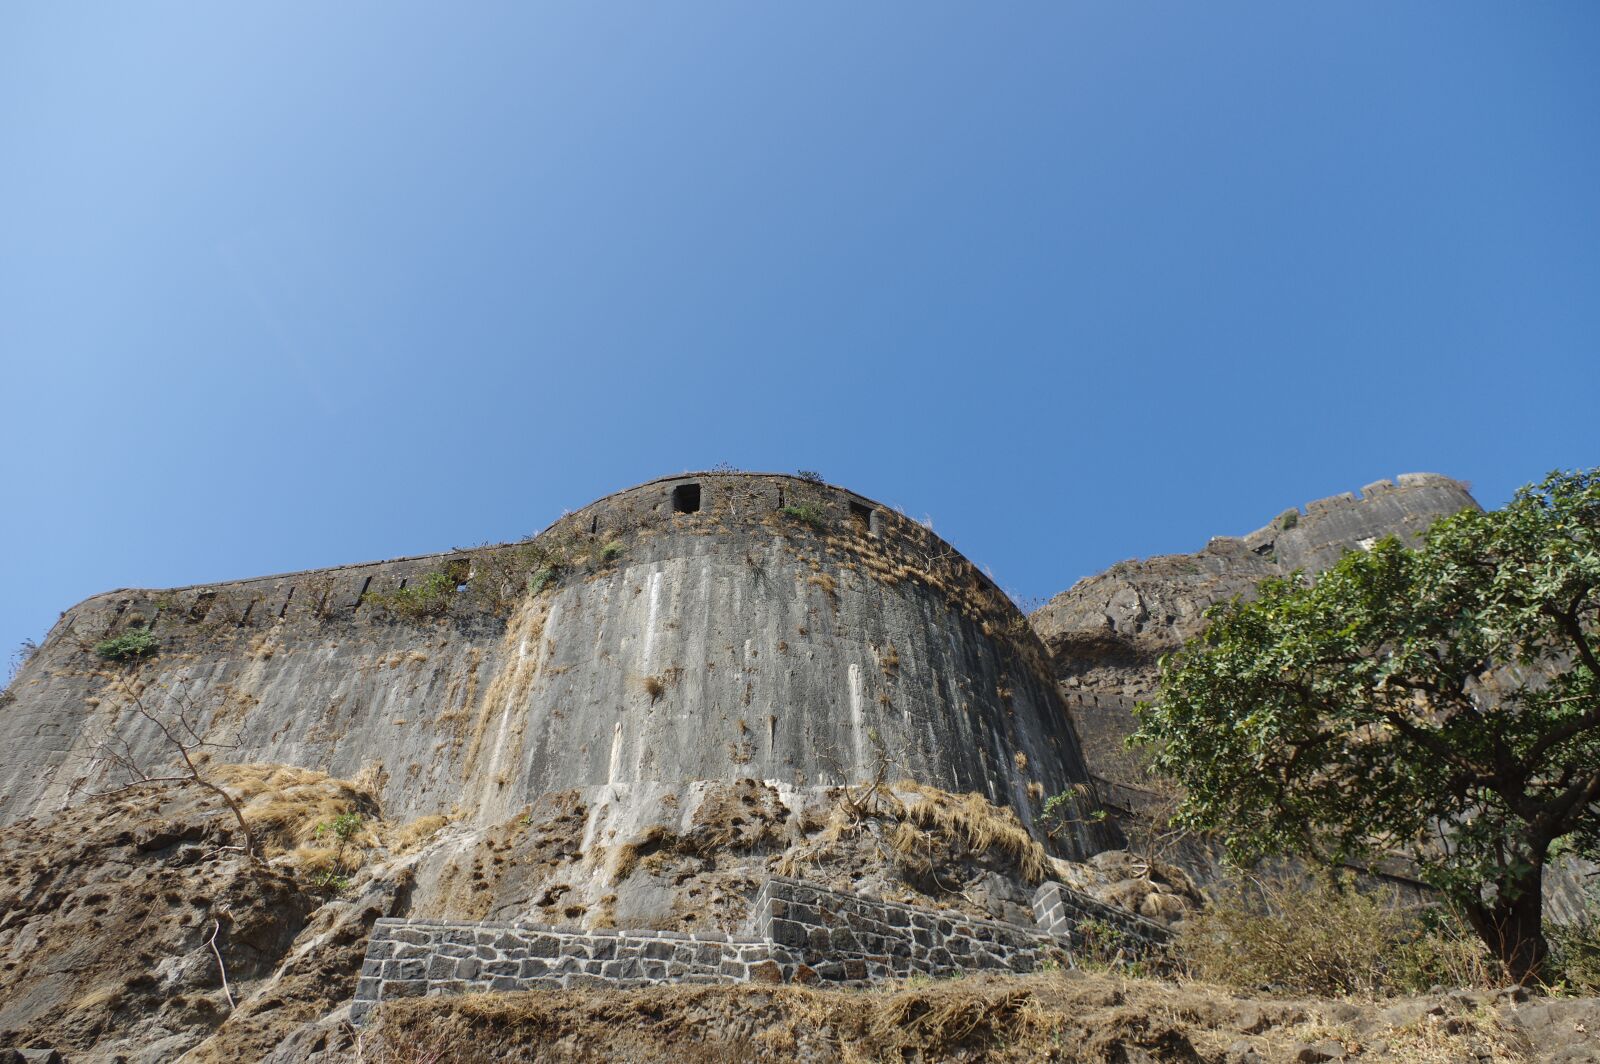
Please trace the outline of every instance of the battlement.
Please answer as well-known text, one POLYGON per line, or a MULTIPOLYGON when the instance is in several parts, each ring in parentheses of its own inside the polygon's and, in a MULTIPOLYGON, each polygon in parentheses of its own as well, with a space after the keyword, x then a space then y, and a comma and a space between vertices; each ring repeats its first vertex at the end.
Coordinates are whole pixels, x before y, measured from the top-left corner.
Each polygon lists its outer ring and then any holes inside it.
POLYGON ((1322 515, 1400 493, 1423 489, 1440 490, 1470 498, 1470 489, 1466 484, 1444 475, 1432 473, 1403 473, 1393 480, 1381 479, 1363 486, 1359 492, 1345 492, 1308 502, 1302 507, 1292 507, 1283 514, 1293 512, 1302 516, 1322 515))

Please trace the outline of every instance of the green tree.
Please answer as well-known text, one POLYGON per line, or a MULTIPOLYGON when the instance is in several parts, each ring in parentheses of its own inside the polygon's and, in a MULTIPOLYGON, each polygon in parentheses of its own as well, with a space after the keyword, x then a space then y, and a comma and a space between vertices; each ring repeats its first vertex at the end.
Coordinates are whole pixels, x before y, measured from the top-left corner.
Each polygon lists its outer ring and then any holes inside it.
POLYGON ((1594 856, 1600 844, 1600 469, 1551 475, 1496 512, 1468 511, 1436 523, 1416 550, 1389 539, 1349 555, 1313 583, 1300 575, 1262 584, 1256 600, 1215 607, 1207 631, 1163 662, 1159 695, 1141 708, 1136 742, 1155 743, 1154 765, 1185 788, 1179 816, 1188 827, 1215 832, 1238 861, 1289 852, 1332 863, 1357 863, 1394 852, 1409 854, 1425 879, 1458 904, 1480 936, 1518 982, 1537 979, 1546 958, 1540 891, 1543 869, 1563 849, 1594 856))

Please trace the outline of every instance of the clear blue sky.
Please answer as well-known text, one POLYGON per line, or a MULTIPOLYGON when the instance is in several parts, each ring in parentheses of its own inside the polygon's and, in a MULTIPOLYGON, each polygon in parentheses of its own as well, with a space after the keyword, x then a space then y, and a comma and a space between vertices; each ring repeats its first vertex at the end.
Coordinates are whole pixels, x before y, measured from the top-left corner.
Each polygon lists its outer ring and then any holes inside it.
POLYGON ((1600 464, 1600 3, 1430 3, 520 3, 13 4, 0 22, 0 350, 3 372, 0 651, 44 634, 62 608, 103 589, 203 582, 514 538, 595 497, 653 476, 725 462, 749 469, 807 469, 922 516, 1019 595, 1049 595, 1123 557, 1198 548, 1211 534, 1248 531, 1287 506, 1407 470, 1468 478, 1489 506, 1551 468, 1600 464))

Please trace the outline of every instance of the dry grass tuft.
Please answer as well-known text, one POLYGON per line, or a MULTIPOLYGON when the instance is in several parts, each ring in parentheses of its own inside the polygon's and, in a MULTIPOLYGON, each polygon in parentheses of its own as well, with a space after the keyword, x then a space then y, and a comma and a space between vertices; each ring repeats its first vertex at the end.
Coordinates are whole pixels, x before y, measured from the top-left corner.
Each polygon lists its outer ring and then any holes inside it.
POLYGON ((819 588, 831 599, 837 599, 837 583, 830 573, 812 573, 807 578, 808 583, 819 588))
MULTIPOLYGON (((320 772, 277 764, 221 764, 209 769, 213 778, 237 796, 245 816, 268 858, 293 851, 319 840, 319 829, 340 817, 355 815, 367 820, 376 818, 377 804, 372 794, 349 781, 336 779, 320 772)), ((363 826, 358 834, 346 841, 356 845, 372 845, 378 841, 369 827, 363 826)))
POLYGON ((396 853, 405 853, 416 849, 427 842, 450 822, 450 817, 442 815, 433 815, 423 817, 405 824, 397 830, 392 841, 392 846, 396 853))
POLYGON ((1014 863, 1022 877, 1031 884, 1042 882, 1048 875, 1049 859, 1044 847, 1027 832, 1013 810, 994 805, 978 792, 958 796, 908 780, 901 780, 895 790, 916 795, 906 806, 906 818, 923 827, 959 837, 973 853, 998 852, 1014 863))
POLYGON ((1423 910, 1403 904, 1391 891, 1359 891, 1349 877, 1336 883, 1320 877, 1310 882, 1297 878, 1255 880, 1224 892, 1188 921, 1178 944, 1183 963, 1195 978, 1241 989, 1271 985, 1302 993, 1365 996, 1422 991, 1432 986, 1491 987, 1505 985, 1505 979, 1476 936, 1442 910, 1423 910))
POLYGON ((644 858, 661 850, 672 842, 675 837, 662 825, 653 825, 642 834, 617 846, 613 852, 609 876, 611 884, 620 883, 629 877, 644 858))

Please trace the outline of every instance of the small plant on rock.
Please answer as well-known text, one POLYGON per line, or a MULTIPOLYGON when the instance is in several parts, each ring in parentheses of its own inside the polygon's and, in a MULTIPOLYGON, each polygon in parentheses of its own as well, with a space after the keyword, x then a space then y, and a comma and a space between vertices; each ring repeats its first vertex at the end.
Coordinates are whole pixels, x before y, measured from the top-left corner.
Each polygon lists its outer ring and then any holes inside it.
POLYGON ((359 813, 347 812, 336 816, 329 821, 319 824, 315 830, 316 837, 335 837, 341 844, 350 842, 359 834, 364 825, 363 817, 359 813))
POLYGON ((808 525, 814 528, 820 528, 824 525, 825 515, 821 507, 811 503, 785 505, 781 511, 785 516, 808 525))
POLYGON ((435 571, 427 574, 415 584, 388 592, 368 593, 363 600, 406 620, 417 621, 443 615, 448 609, 458 582, 446 571, 435 571))
POLYGON ((154 653, 157 643, 155 637, 143 626, 130 629, 119 636, 102 641, 94 646, 94 652, 104 660, 120 662, 131 661, 154 653))

